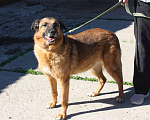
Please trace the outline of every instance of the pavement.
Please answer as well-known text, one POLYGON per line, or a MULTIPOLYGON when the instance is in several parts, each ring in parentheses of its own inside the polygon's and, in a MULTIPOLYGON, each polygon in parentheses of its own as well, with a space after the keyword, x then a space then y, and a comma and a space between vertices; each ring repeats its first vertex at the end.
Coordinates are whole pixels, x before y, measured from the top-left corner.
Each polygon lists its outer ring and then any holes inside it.
MULTIPOLYGON (((54 120, 56 116, 60 111, 61 104, 60 93, 60 88, 58 84, 58 102, 56 108, 52 109, 46 109, 45 106, 50 102, 51 98, 51 94, 47 79, 44 75, 37 75, 27 74, 19 72, 12 72, 12 70, 27 70, 31 68, 38 71, 38 64, 32 50, 7 64, 1 67, 0 76, 0 119, 3 120, 54 120)), ((87 81, 71 79, 70 81, 69 106, 67 111, 67 115, 68 115, 66 119, 71 120, 150 120, 150 97, 145 99, 144 105, 137 106, 130 104, 130 97, 134 94, 134 90, 133 86, 128 85, 124 85, 124 95, 125 99, 123 103, 116 103, 115 98, 118 94, 118 89, 117 84, 113 83, 106 83, 99 96, 95 97, 89 97, 86 95, 90 92, 95 90, 99 83, 95 82, 87 81)), ((102 17, 104 19, 98 19, 71 34, 73 34, 89 29, 98 27, 104 29, 114 32, 118 37, 120 42, 122 53, 123 77, 124 81, 132 83, 133 72, 133 68, 135 45, 135 40, 133 30, 133 18, 126 13, 125 12, 123 7, 120 7, 115 10, 108 13, 102 17)), ((14 38, 14 34, 19 38, 29 38, 33 36, 33 32, 29 32, 25 25, 30 26, 31 22, 31 16, 33 17, 32 20, 37 17, 37 13, 41 17, 47 16, 47 11, 49 10, 49 12, 52 16, 61 18, 59 11, 62 7, 60 4, 56 11, 48 9, 46 5, 40 4, 32 5, 28 3, 28 6, 22 2, 18 2, 11 5, 5 6, 0 9, 4 11, 3 15, 0 19, 0 31, 3 39, 9 37, 14 38), (11 12, 12 14, 8 16, 8 12, 11 12), (17 27, 13 28, 15 24, 17 27), (18 11, 15 9, 18 8, 18 11)), ((71 25, 73 26, 78 23, 79 18, 74 18, 81 15, 71 15, 75 12, 72 10, 69 15, 63 16, 63 20, 64 20, 67 26, 71 25)), ((97 11, 91 8, 92 12, 87 10, 83 16, 88 20, 88 14, 95 16, 97 13, 97 11)), ((96 78, 88 71, 78 74, 78 76, 92 78, 96 78)), ((108 81, 114 81, 108 74, 104 68, 104 73, 108 81)), ((107 7, 102 5, 101 5, 101 11, 107 7)), ((80 22, 82 22, 86 19, 81 18, 80 22)), ((64 0, 63 4, 67 6, 64 0)), ((75 5, 79 5, 75 2, 74 3, 75 5)), ((66 11, 64 8, 64 14, 66 11)))

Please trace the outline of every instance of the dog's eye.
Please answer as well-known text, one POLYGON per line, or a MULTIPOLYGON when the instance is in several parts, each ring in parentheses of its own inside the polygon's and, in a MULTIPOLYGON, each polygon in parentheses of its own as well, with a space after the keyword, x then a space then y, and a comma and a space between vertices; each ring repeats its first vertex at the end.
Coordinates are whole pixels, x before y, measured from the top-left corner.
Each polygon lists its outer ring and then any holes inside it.
POLYGON ((58 23, 53 23, 53 27, 56 27, 54 28, 58 27, 58 23))
POLYGON ((48 23, 45 23, 41 26, 43 27, 47 27, 48 23))

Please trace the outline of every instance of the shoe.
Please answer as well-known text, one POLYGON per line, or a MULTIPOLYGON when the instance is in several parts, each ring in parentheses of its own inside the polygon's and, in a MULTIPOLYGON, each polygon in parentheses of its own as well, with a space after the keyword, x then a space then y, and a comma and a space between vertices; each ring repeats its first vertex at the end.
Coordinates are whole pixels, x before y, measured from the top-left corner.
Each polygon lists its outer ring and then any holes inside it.
POLYGON ((130 102, 132 104, 136 105, 140 105, 144 102, 144 98, 147 98, 149 95, 149 91, 147 95, 139 94, 135 94, 131 97, 130 102))

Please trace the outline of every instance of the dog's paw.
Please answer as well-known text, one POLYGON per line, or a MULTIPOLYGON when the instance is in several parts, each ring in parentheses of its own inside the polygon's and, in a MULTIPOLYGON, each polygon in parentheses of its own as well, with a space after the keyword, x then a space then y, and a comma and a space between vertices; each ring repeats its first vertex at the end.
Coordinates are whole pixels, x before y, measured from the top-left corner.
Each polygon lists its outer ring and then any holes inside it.
POLYGON ((89 98, 90 97, 94 97, 95 96, 93 92, 89 92, 91 93, 88 93, 89 98))
POLYGON ((119 97, 117 97, 116 100, 118 103, 122 103, 123 102, 123 98, 119 97))
POLYGON ((89 97, 94 97, 100 95, 95 92, 91 92, 89 93, 88 94, 89 97))
POLYGON ((56 102, 53 102, 49 103, 46 107, 46 109, 50 109, 55 107, 56 106, 56 102))
POLYGON ((48 105, 44 107, 46 107, 46 109, 50 109, 53 108, 49 105, 48 105))
POLYGON ((58 114, 56 118, 56 120, 64 120, 66 118, 66 114, 58 114))

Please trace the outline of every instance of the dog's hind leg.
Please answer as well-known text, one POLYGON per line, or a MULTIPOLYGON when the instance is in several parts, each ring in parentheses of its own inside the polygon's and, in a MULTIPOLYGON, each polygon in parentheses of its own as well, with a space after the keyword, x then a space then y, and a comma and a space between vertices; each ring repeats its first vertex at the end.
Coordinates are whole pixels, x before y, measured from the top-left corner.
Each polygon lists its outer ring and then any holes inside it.
POLYGON ((96 90, 96 91, 89 93, 88 96, 95 97, 93 96, 98 96, 100 91, 101 91, 106 81, 105 75, 104 77, 102 70, 103 64, 102 62, 97 62, 91 69, 91 71, 98 79, 99 84, 96 90))
POLYGON ((123 102, 123 83, 122 68, 121 59, 121 55, 117 54, 119 55, 116 55, 116 57, 110 57, 106 59, 104 59, 104 66, 109 74, 113 77, 113 79, 117 82, 119 91, 119 95, 116 100, 118 102, 123 102))

